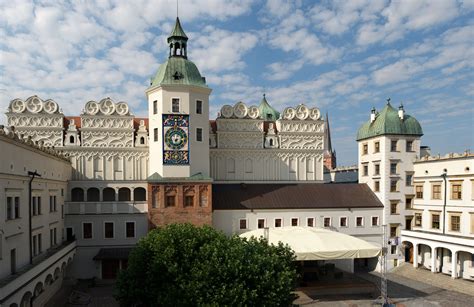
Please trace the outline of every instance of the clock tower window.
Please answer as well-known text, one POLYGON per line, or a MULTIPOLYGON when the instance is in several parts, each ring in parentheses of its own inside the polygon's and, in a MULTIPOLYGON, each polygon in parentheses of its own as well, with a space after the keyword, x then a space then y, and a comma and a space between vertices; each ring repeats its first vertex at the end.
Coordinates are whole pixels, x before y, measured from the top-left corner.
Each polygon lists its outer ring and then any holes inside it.
POLYGON ((172 101, 172 112, 175 113, 179 113, 180 109, 180 102, 178 98, 173 98, 172 101))
POLYGON ((196 131, 196 139, 198 142, 202 142, 202 128, 197 128, 196 131))

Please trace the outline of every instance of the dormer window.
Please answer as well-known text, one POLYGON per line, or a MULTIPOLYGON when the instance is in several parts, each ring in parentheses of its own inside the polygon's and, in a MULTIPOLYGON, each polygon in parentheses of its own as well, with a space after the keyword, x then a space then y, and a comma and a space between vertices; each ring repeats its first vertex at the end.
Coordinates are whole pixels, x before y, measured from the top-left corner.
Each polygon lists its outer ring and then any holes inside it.
POLYGON ((184 78, 183 74, 177 71, 176 71, 173 76, 174 80, 178 81, 179 80, 183 79, 184 78))
POLYGON ((69 140, 70 144, 74 144, 75 143, 75 139, 74 136, 71 135, 69 140))

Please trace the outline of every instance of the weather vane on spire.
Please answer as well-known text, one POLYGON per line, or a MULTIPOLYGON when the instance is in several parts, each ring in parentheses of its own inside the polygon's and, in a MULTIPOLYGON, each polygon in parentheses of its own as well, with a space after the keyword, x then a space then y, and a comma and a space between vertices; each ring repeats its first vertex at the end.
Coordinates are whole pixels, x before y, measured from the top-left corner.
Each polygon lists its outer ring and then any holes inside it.
POLYGON ((389 104, 391 100, 390 96, 387 100, 388 105, 389 104))

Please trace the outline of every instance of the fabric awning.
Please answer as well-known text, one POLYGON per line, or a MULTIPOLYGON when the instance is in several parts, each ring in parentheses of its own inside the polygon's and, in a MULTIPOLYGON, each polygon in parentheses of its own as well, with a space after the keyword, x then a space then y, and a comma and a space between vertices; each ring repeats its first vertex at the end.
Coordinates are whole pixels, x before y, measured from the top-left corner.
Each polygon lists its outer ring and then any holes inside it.
POLYGON ((96 256, 94 256, 93 260, 127 260, 130 253, 133 248, 101 248, 96 256))
MULTIPOLYGON (((309 260, 323 260, 342 259, 369 258, 379 256, 381 252, 381 247, 355 237, 326 229, 310 227, 283 227, 279 228, 268 228, 268 239, 269 243, 276 245, 280 242, 287 244, 295 253, 298 261, 309 260)), ((265 237, 264 233, 265 229, 258 229, 241 234, 240 236, 245 238, 256 237, 256 238, 265 237)))

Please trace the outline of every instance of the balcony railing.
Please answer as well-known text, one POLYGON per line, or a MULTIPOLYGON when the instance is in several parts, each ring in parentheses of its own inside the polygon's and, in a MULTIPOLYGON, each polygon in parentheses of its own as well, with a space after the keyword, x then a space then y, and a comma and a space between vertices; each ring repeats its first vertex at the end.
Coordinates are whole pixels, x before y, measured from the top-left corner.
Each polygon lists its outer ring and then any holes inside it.
POLYGON ((146 201, 113 201, 111 202, 104 201, 100 202, 65 202, 65 214, 73 215, 74 214, 112 214, 123 213, 146 213, 148 205, 146 201))

